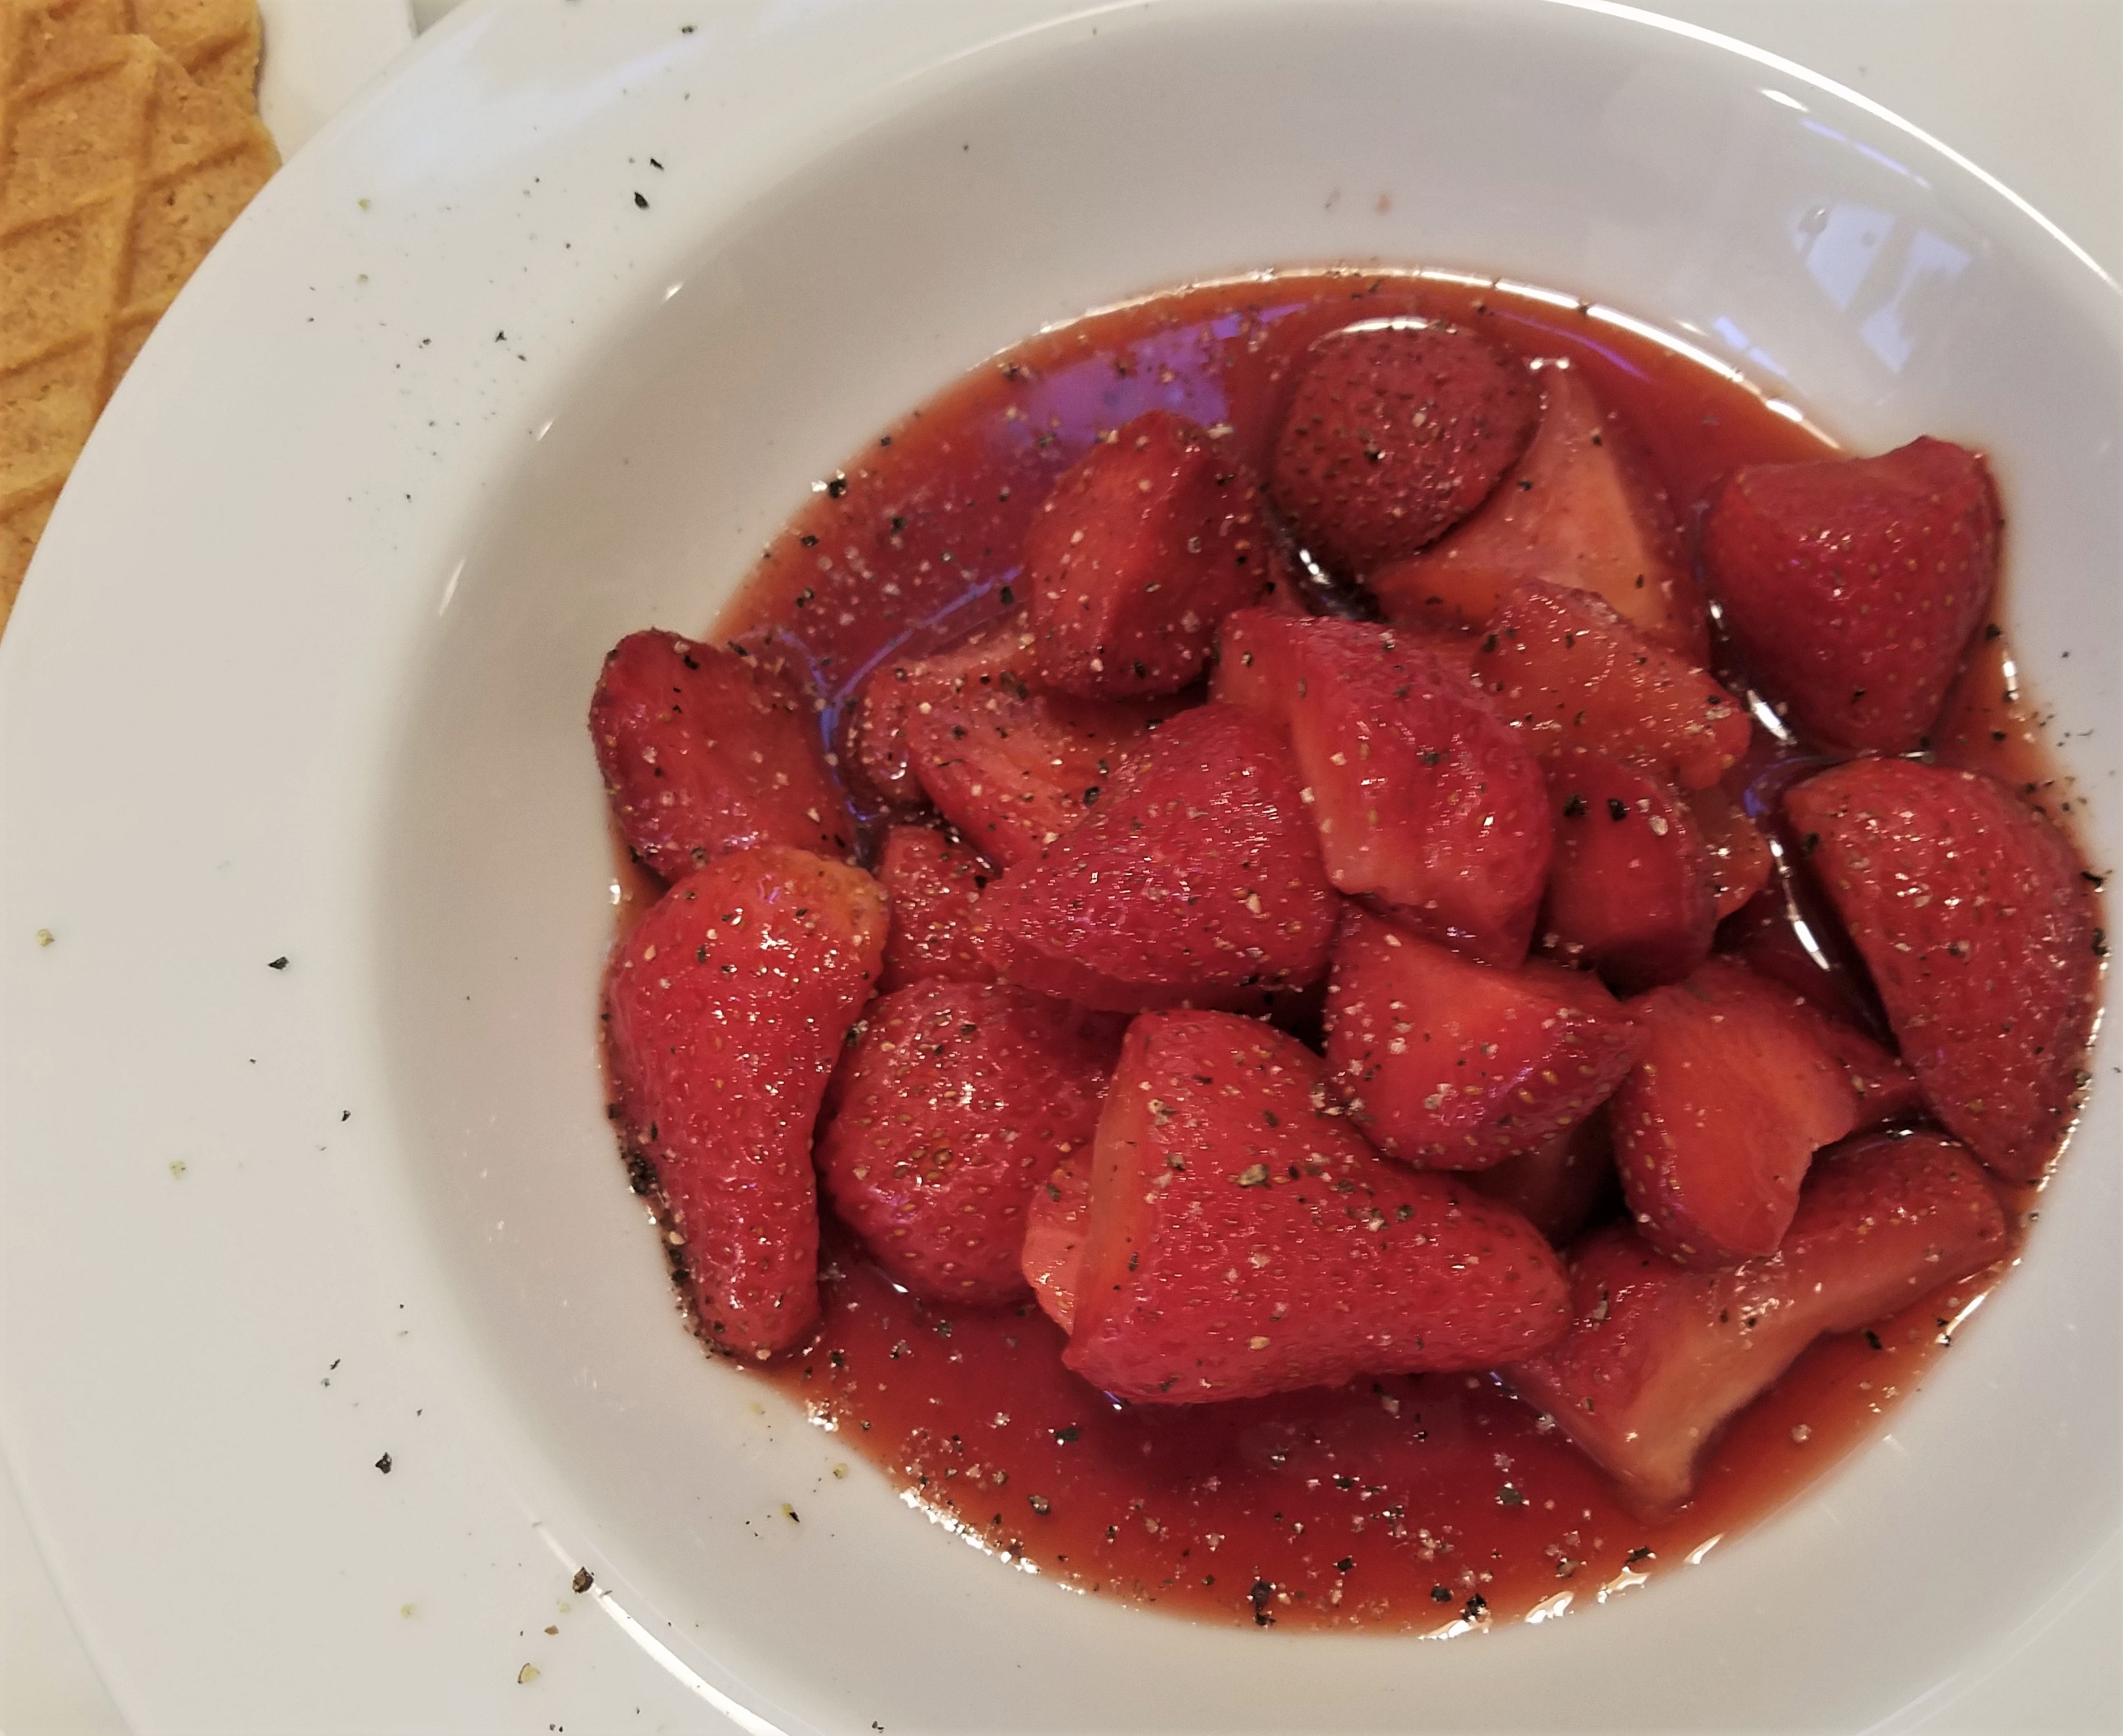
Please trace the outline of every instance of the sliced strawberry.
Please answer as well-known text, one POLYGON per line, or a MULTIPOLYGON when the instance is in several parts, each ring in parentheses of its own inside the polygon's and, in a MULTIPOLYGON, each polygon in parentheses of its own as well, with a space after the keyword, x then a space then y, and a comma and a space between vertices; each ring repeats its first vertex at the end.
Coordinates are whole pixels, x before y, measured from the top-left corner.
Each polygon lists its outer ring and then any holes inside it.
POLYGON ((1835 746, 1900 753, 1923 746, 1996 588, 2002 523, 1995 489, 1982 455, 1938 439, 1922 438, 1880 457, 1746 467, 1732 474, 1714 494, 1704 529, 1705 567, 1728 634, 1774 697, 1785 702, 1803 732, 1835 746))
POLYGON ((604 983, 608 1052, 628 1151, 650 1166, 668 1209, 672 1241, 705 1340, 715 1349, 762 1360, 799 1340, 816 1317, 818 1218, 810 1142, 827 1080, 880 968, 887 925, 885 900, 877 884, 860 870, 783 847, 723 854, 672 888, 613 950, 604 983))
POLYGON ((1795 993, 1791 1007, 1841 1071, 1857 1100, 1853 1132, 1872 1128, 1889 1122, 1916 1118, 1924 1112, 1924 1092, 1914 1073, 1894 1054, 1847 1020, 1801 992, 1795 993))
POLYGON ((1871 1136, 1822 1158, 1778 1253, 1722 1272, 1691 1272, 1675 1266, 1619 1224, 1596 1232, 1571 1256, 1572 1327, 1559 1344, 1504 1372, 1520 1396, 1544 1411, 1647 1513, 1673 1508, 1689 1498, 1699 1457, 1722 1424, 1773 1384, 1817 1335, 1864 1327, 1995 1262, 2010 1250, 2005 1217, 1980 1171, 1960 1147, 1934 1135, 1871 1136))
POLYGON ((1753 725, 1746 709, 1700 668, 1633 628, 1597 596, 1536 579, 1525 582, 1508 594, 1490 618, 1471 664, 1477 679, 1505 717, 1525 732, 1539 753, 1582 745, 1646 767, 1685 791, 1706 789, 1747 752, 1753 725))
POLYGON ((1718 918, 1714 870, 1686 802, 1669 786, 1643 771, 1588 748, 1569 748, 1554 755, 1545 767, 1557 846, 1541 921, 1542 947, 1568 964, 1589 964, 1620 988, 1633 991, 1681 979, 1708 957, 1718 918))
POLYGON ((1388 628, 1326 617, 1291 618, 1249 609, 1226 619, 1211 692, 1275 720, 1289 733, 1330 878, 1345 894, 1371 897, 1416 927, 1485 962, 1513 965, 1523 959, 1549 867, 1553 838, 1540 766, 1525 741, 1486 705, 1461 674, 1388 628))
POLYGON ((909 718, 937 704, 947 704, 955 711, 977 711, 989 696, 1000 693, 1018 700, 1029 696, 1035 644, 1021 613, 975 630, 944 650, 920 656, 893 653, 879 663, 864 679, 846 720, 842 762, 856 789, 879 805, 918 809, 929 800, 913 768, 907 727, 909 718))
POLYGON ((2077 1115, 2097 1011, 2097 983, 2106 945, 2093 888, 2070 842, 2055 825, 1989 777, 1899 760, 1855 760, 1792 788, 1784 802, 1816 880, 1832 902, 1869 968, 1900 1049, 1938 1118, 1997 1173, 2018 1181, 2038 1177, 2060 1149, 2077 1115))
POLYGON ((668 881, 682 877, 724 852, 773 843, 841 856, 851 850, 856 832, 845 799, 827 767, 813 706, 794 681, 752 658, 654 629, 629 635, 607 655, 590 707, 590 731, 613 813, 630 848, 643 863, 668 881))
POLYGON ((1796 996, 1727 959, 1717 958, 1680 984, 1661 988, 1631 1004, 1648 1030, 1639 1064, 1614 1094, 1610 1108, 1618 1169, 1630 1211, 1645 1241, 1684 1264, 1699 1269, 1727 1266, 1774 1251, 1789 1225, 1812 1153, 1858 1127, 1865 1109, 1849 1074, 1796 996))
POLYGON ((1619 1202, 1609 1117, 1603 1106, 1566 1133, 1554 1135, 1537 1149, 1519 1153, 1486 1170, 1468 1173, 1464 1178, 1469 1186, 1521 1212, 1552 1246, 1562 1247, 1611 1200, 1619 1202))
POLYGON ((942 1301, 991 1305, 1024 1293, 1020 1259, 1033 1194, 1058 1158, 1090 1142, 1118 1051, 1122 1021, 1001 985, 930 981, 883 997, 872 1005, 837 1075, 814 1153, 822 1187, 840 1217, 857 1232, 888 1274, 921 1296, 942 1301))
POLYGON ((1027 1214, 1020 1269, 1042 1310, 1067 1333, 1072 1327, 1080 1274, 1082 1243, 1090 1214, 1090 1152, 1073 1152, 1062 1159, 1033 1191, 1027 1214))
POLYGON ((890 901, 891 926, 879 991, 886 994, 929 978, 969 983, 992 981, 996 973, 976 945, 974 918, 978 897, 996 872, 981 856, 935 828, 894 824, 886 834, 877 873, 890 901))
POLYGON ((1643 1032, 1594 977, 1537 963, 1510 970, 1482 965, 1352 908, 1344 916, 1334 957, 1325 1017, 1327 1065, 1352 1121, 1379 1151, 1432 1169, 1479 1170, 1547 1146, 1601 1104, 1635 1063, 1643 1032))
POLYGON ((1287 748, 1271 727, 1235 707, 1211 704, 1180 714, 1126 763, 1085 821, 1031 859, 1014 866, 982 895, 983 946, 1009 980, 1087 1006, 1122 1011, 1178 1004, 1259 1006, 1261 990, 1303 986, 1324 972, 1338 915, 1287 748))
POLYGON ((1132 1025, 1099 1127, 1068 1365, 1108 1392, 1141 1402, 1196 1403, 1336 1383, 1357 1372, 1485 1368, 1554 1340, 1564 1320, 1565 1283, 1556 1256, 1520 1215, 1436 1175, 1417 1174, 1380 1158, 1338 1117, 1321 1110, 1328 1095, 1323 1063, 1294 1039, 1228 1014, 1147 1013, 1132 1025))
POLYGON ((1720 921, 1742 908, 1764 889, 1774 873, 1774 861, 1767 838, 1740 804, 1716 786, 1687 794, 1686 803, 1709 860, 1717 917, 1720 921))
POLYGON ((1281 575, 1256 476, 1199 426, 1162 409, 1136 416, 1060 477, 1025 540, 1023 565, 1043 685, 1089 698, 1146 698, 1174 693, 1197 679, 1207 664, 1218 622, 1233 609, 1256 602, 1281 575))
POLYGON ((1647 636, 1699 665, 1707 666, 1709 650, 1705 603, 1689 569, 1675 511, 1638 453, 1634 439, 1616 414, 1604 408, 1577 370, 1549 364, 1537 373, 1544 400, 1539 429, 1517 469, 1465 524, 1424 553, 1372 574, 1370 582, 1389 619, 1399 623, 1440 622, 1480 626, 1512 590, 1527 579, 1544 579, 1595 594, 1647 636))
POLYGON ((1310 552, 1330 568, 1359 576, 1423 547, 1477 508, 1525 451, 1537 420, 1539 396, 1530 373, 1470 331, 1446 323, 1407 318, 1367 321, 1328 334, 1310 346, 1278 437, 1270 474, 1272 495, 1310 552))

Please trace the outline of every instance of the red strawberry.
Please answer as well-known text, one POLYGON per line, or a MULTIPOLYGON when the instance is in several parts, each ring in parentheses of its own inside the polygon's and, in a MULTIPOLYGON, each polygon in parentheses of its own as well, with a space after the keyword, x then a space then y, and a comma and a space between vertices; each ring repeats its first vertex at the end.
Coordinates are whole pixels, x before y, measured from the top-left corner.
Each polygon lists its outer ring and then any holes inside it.
POLYGON ((928 981, 874 1002, 837 1077, 814 1155, 822 1185, 840 1217, 855 1230, 889 1274, 918 1294, 937 1300, 985 1304, 1010 1301, 1026 1288, 1019 1262, 1033 1194, 1059 1157, 1090 1141, 1118 1044, 1122 1021, 1000 985, 928 981))
POLYGON ((842 762, 857 791, 881 805, 916 809, 928 800, 912 766, 907 731, 907 720, 925 707, 948 701, 958 709, 975 709, 992 692, 1021 697, 1029 689, 1033 641, 1021 613, 976 630, 943 650, 922 655, 889 654, 865 676, 846 720, 842 762))
POLYGON ((1289 733, 1330 878, 1345 894, 1371 897, 1406 922, 1485 962, 1513 965, 1523 959, 1549 867, 1553 838, 1540 766, 1521 736, 1502 720, 1459 673, 1388 628, 1335 619, 1287 617, 1248 609, 1226 619, 1211 693, 1272 718, 1289 733))
POLYGON ((1768 839, 1746 812, 1723 789, 1715 786, 1687 794, 1685 802, 1709 861, 1717 917, 1720 921, 1742 908, 1767 886, 1774 868, 1768 839))
POLYGON ((1554 755, 1546 766, 1547 786, 1555 820, 1555 856, 1540 922, 1543 948, 1569 964, 1589 964, 1622 989, 1637 990, 1684 978, 1708 956, 1718 920, 1715 872, 1687 804, 1669 786, 1648 773, 1588 748, 1570 748, 1554 755))
POLYGON ((1504 1372, 1521 1397, 1545 1412, 1647 1513, 1674 1508, 1691 1494, 1698 1459, 1723 1423, 1772 1385, 1818 1335, 1854 1330, 1980 1270, 2010 1250, 2004 1215, 1980 1171, 1960 1147, 1933 1134, 1872 1136, 1824 1157, 1809 1183, 1782 1247, 1774 1255, 1717 1273, 1678 1268, 1618 1224, 1596 1232, 1571 1256, 1572 1327, 1560 1344, 1504 1372))
POLYGON ((880 967, 888 919, 881 889, 861 870, 784 847, 724 854, 673 887, 613 951, 604 984, 609 1057, 628 1149, 654 1170, 704 1338, 713 1349, 762 1360, 799 1340, 817 1316, 817 1208, 810 1143, 827 1079, 880 967))
POLYGON ((1996 588, 2002 521, 1994 486, 1982 456, 1949 443, 1924 437, 1880 457, 1746 467, 1730 476, 1714 495, 1704 529, 1705 565, 1728 633, 1772 697, 1785 702, 1803 732, 1835 746, 1900 753, 1923 745, 1996 588))
POLYGON ((1517 1154, 1487 1170, 1466 1174, 1463 1179, 1474 1189, 1521 1212, 1553 1246, 1563 1246, 1597 1214, 1605 1218, 1604 1202, 1619 1199, 1608 1116, 1603 1106, 1568 1132, 1554 1136, 1537 1149, 1517 1154))
POLYGON ((1790 1006, 1844 1074, 1857 1100, 1853 1132, 1920 1116, 1925 1110, 1923 1092, 1914 1074, 1891 1053, 1845 1020, 1797 990, 1790 1006))
POLYGON ((1415 552, 1475 509, 1525 450, 1538 416, 1538 393, 1528 371, 1468 331, 1441 322, 1409 318, 1367 321, 1329 334, 1312 344, 1278 436, 1270 476, 1272 495, 1309 551, 1329 566, 1357 575, 1415 552))
POLYGON ((666 880, 676 880, 726 851, 776 843, 841 856, 851 849, 855 830, 844 797, 827 770, 812 706, 791 680, 754 659, 660 631, 630 634, 607 655, 590 707, 590 731, 612 807, 630 850, 666 880))
POLYGON ((975 943, 974 921, 978 895, 994 876, 994 870, 979 855, 935 828, 894 824, 887 833, 877 873, 890 903, 891 922, 879 992, 888 993, 929 978, 969 983, 992 981, 996 969, 980 953, 975 943))
POLYGON ((1701 669, 1634 629, 1597 596, 1535 579, 1511 592, 1490 618, 1471 663, 1475 677, 1504 717, 1525 731, 1539 753, 1569 746, 1591 747, 1647 768, 1685 791, 1704 790, 1746 753, 1753 728, 1747 711, 1701 669))
POLYGON ((1643 1032, 1592 976, 1537 963, 1508 970, 1482 965, 1352 908, 1345 914, 1334 959, 1325 1016, 1327 1065, 1354 1123, 1379 1151, 1432 1169, 1483 1170, 1513 1156, 1543 1149, 1601 1104, 1635 1062, 1643 1032))
POLYGON ((1021 1269, 1041 1308, 1067 1333, 1072 1326, 1080 1274, 1081 1248, 1090 1215, 1090 1153, 1085 1151, 1064 1157, 1033 1191, 1027 1214, 1021 1269))
POLYGON ((1556 1257, 1520 1215, 1446 1181, 1387 1163, 1323 1106, 1328 1095, 1323 1063, 1297 1041, 1253 1021, 1213 1012, 1146 1013, 1131 1026, 1100 1122, 1067 1364, 1104 1390, 1139 1402, 1194 1403, 1337 1383, 1358 1372, 1484 1368, 1553 1341, 1564 1320, 1565 1283, 1556 1257))
POLYGON ((1009 980, 1087 1006, 1123 1011, 1177 1003, 1258 1006, 1262 991, 1303 986, 1324 972, 1338 914, 1287 749, 1269 726, 1235 707, 1211 704, 1180 714, 1125 764, 1085 821, 1031 859, 1015 865, 982 896, 985 949, 1009 980))
POLYGON ((1161 409, 1138 415, 1060 477, 1024 541, 1024 569, 1043 685, 1088 698, 1146 698, 1172 693, 1195 681, 1207 663, 1217 625, 1230 611, 1258 600, 1280 573, 1255 476, 1198 426, 1161 409))
POLYGON ((2058 1152, 2077 1115, 2096 1018, 2100 959, 2107 949, 2093 889, 2071 843, 2055 825, 1989 777, 1899 760, 1856 760, 1814 777, 1787 792, 1785 810, 1803 840, 1813 876, 1834 904, 1869 968, 1903 1054, 1938 1119, 1997 1173, 2018 1181, 2036 1178, 2058 1152))
POLYGON ((1631 1004, 1648 1030, 1639 1064, 1614 1094, 1610 1108, 1618 1169, 1631 1213, 1646 1242, 1693 1269, 1727 1266, 1775 1250, 1789 1225, 1812 1153, 1856 1128, 1866 1111, 1848 1067, 1821 1036, 1822 1020, 1788 990, 1764 981, 1730 960, 1717 958, 1680 984, 1661 988, 1631 1004))
POLYGON ((1650 476, 1630 433, 1615 413, 1605 409, 1577 369, 1549 364, 1537 373, 1544 401, 1539 429, 1520 465, 1474 516, 1432 549, 1372 575, 1370 582, 1389 619, 1399 623, 1448 622, 1471 627, 1482 625, 1510 592, 1527 579, 1543 579, 1596 594, 1642 632, 1699 665, 1707 666, 1709 651, 1705 601, 1690 575, 1673 507, 1650 476))

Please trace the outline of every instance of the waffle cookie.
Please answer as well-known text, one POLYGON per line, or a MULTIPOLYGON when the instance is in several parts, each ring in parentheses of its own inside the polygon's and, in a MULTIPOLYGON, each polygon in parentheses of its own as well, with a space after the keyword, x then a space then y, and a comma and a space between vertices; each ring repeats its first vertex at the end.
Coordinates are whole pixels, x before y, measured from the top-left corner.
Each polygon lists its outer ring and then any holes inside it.
POLYGON ((277 154, 255 110, 257 18, 251 0, 0 0, 0 624, 4 622, 45 521, 95 419, 154 324, 209 247, 277 166, 277 154))

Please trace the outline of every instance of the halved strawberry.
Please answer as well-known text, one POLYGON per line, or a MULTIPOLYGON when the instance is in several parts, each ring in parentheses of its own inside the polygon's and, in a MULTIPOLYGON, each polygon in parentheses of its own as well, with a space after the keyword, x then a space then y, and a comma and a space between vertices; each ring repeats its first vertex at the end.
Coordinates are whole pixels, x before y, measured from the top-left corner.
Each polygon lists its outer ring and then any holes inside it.
POLYGON ((1753 725, 1745 708, 1700 668, 1633 627, 1597 596, 1535 579, 1523 583, 1504 598, 1489 620, 1471 664, 1477 679, 1507 720, 1524 730, 1540 753, 1569 746, 1591 747, 1647 768, 1687 792, 1709 787, 1748 750, 1753 725))
POLYGON ((1730 959, 1713 959, 1684 983, 1659 989, 1630 1004, 1648 1033, 1637 1067, 1614 1093, 1610 1110, 1618 1169, 1631 1213, 1645 1241, 1684 1264, 1699 1269, 1727 1266, 1774 1251, 1790 1223, 1812 1153, 1856 1128, 1865 1110, 1846 1066, 1823 1039, 1818 1020, 1788 989, 1764 981, 1730 959))
POLYGON ((1090 1211, 1090 1152, 1074 1152, 1061 1159, 1033 1191, 1027 1214, 1020 1269, 1041 1309, 1067 1333, 1072 1327, 1081 1267, 1081 1249, 1090 1211))
POLYGON ((1774 1383, 1817 1335, 1864 1327, 1999 1260, 2010 1248, 2004 1214, 1980 1171, 1961 1147, 1933 1134, 1872 1136, 1822 1157, 1778 1252, 1719 1273, 1685 1271, 1619 1225, 1599 1231, 1572 1253, 1572 1329, 1560 1344, 1503 1372, 1521 1398, 1547 1414, 1648 1513, 1673 1509, 1692 1494, 1697 1462, 1722 1424, 1774 1383))
POLYGON ((1804 732, 1834 746, 1901 753, 1923 745, 1993 595, 1998 578, 2002 522, 1995 488, 1982 455, 1927 436, 1879 457, 1746 467, 1730 476, 1714 495, 1704 526, 1704 551, 1709 583, 1732 639, 1774 697, 1784 702, 1804 732))
POLYGON ((1097 1133, 1091 1197, 1066 1364, 1109 1393, 1143 1402, 1196 1403, 1336 1383, 1357 1372, 1483 1368, 1551 1342, 1563 1325, 1566 1286, 1557 1258, 1521 1216, 1446 1180, 1386 1162, 1329 1112, 1323 1063, 1294 1039, 1253 1021, 1214 1012, 1146 1013, 1131 1025, 1097 1133))
POLYGON ((1248 609, 1226 618, 1211 693, 1275 720, 1289 733, 1330 878, 1345 894, 1371 897, 1413 925, 1484 962, 1512 965, 1523 959, 1549 866, 1554 838, 1539 763, 1522 737, 1503 722, 1460 673, 1389 628, 1326 617, 1294 618, 1248 609))
POLYGON ((888 921, 881 889, 861 870, 795 849, 770 847, 724 854, 671 888, 612 953, 604 988, 608 1051, 627 1150, 649 1166, 668 1208, 674 1264, 682 1266, 702 1335, 710 1348, 762 1360, 799 1340, 817 1316, 817 1205, 811 1152, 813 1127, 831 1070, 879 970, 888 921))
POLYGON ((1774 873, 1774 861, 1768 839, 1739 803, 1718 786, 1686 794, 1685 800, 1709 861, 1717 918, 1720 921, 1742 908, 1764 889, 1774 873))
POLYGON ((1508 970, 1479 964, 1352 907, 1344 915, 1327 997, 1325 1054, 1330 1074, 1358 1129, 1381 1152, 1432 1169, 1479 1170, 1546 1147, 1602 1103, 1634 1063, 1643 1033, 1595 977, 1537 963, 1508 970))
POLYGON ((1370 582, 1389 619, 1399 622, 1441 622, 1479 626, 1516 585, 1540 579, 1596 594, 1641 631, 1702 667, 1709 655, 1706 604, 1688 568, 1674 507, 1651 476, 1625 425, 1600 404, 1581 373, 1550 363, 1538 371, 1544 404, 1539 429, 1519 466, 1475 515, 1429 551, 1372 574, 1370 582))
POLYGON ((1551 757, 1545 768, 1557 847, 1540 922, 1542 949, 1568 964, 1589 964, 1618 988, 1633 991, 1680 980, 1708 956, 1718 921, 1714 871, 1686 802, 1671 787, 1648 772, 1589 748, 1567 748, 1551 757))
POLYGON ((1008 980, 1086 1006, 1119 1011, 1179 1004, 1258 1006, 1262 991, 1301 987, 1325 971, 1338 914, 1288 750, 1272 727, 1235 707, 1211 704, 1180 714, 1126 762, 1082 822, 1032 858, 1015 864, 982 896, 982 946, 1008 980))
POLYGON ((1562 1247, 1597 1214, 1606 1217, 1605 1203, 1619 1201, 1619 1183, 1614 1169, 1612 1132, 1604 1105, 1568 1131, 1554 1136, 1535 1150, 1519 1153, 1488 1169, 1468 1173, 1463 1178, 1470 1187, 1521 1212, 1553 1246, 1562 1247))
POLYGON ((879 992, 886 994, 929 978, 974 983, 994 980, 996 969, 976 946, 974 917, 978 897, 996 872, 981 856, 935 828, 903 824, 892 826, 887 833, 877 872, 889 900, 892 922, 879 992))
POLYGON ((1539 396, 1528 370, 1470 331, 1446 323, 1410 317, 1362 322, 1326 335, 1310 346, 1278 436, 1271 470, 1271 491, 1304 545, 1326 565, 1358 576, 1421 549, 1477 508, 1526 448, 1537 419, 1539 396))
POLYGON ((590 729, 612 809, 629 847, 642 862, 668 881, 682 877, 725 852, 774 843, 841 856, 851 848, 856 832, 845 799, 827 766, 812 704, 793 681, 753 658, 653 629, 627 636, 607 655, 590 706, 590 729))
POLYGON ((1868 966, 1902 1053, 1938 1118, 1997 1173, 2018 1181, 2038 1177, 2060 1147, 2077 1115, 2097 1011, 2097 983, 2106 945, 2093 892, 2074 847, 2057 827, 1989 777, 1900 760, 1854 760, 1793 787, 1784 802, 1814 878, 1834 904, 1868 966))
POLYGON ((929 800, 913 768, 907 729, 908 719, 937 704, 948 704, 955 712, 977 709, 992 694, 1021 699, 1029 695, 1034 643, 1024 611, 974 630, 943 650, 923 655, 890 654, 865 676, 845 720, 841 762, 856 790, 879 805, 904 809, 919 809, 929 800))
POLYGON ((1197 679, 1207 664, 1218 622, 1233 609, 1257 601, 1278 575, 1281 564, 1267 525, 1258 478, 1202 429, 1167 411, 1155 410, 1124 424, 1059 478, 1025 539, 1023 560, 1040 676, 1049 688, 1090 698, 1149 698, 1174 692, 1197 679))
POLYGON ((891 1276, 919 1294, 936 1300, 986 1304, 1009 1301, 1025 1289, 1019 1261, 1033 1192, 1059 1157, 1090 1143, 1118 1047, 1122 1021, 998 984, 927 981, 873 1002, 837 1076, 813 1155, 825 1194, 891 1276))

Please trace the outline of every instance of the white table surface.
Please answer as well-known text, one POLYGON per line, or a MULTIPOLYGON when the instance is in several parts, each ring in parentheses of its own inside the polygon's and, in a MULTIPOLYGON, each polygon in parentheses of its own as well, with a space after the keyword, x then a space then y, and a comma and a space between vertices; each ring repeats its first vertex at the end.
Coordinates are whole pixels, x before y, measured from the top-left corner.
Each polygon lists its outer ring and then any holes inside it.
MULTIPOLYGON (((1935 134, 2031 201, 2113 274, 2123 279, 2123 0, 1653 0, 1647 8, 1738 36, 1847 85, 1935 134)), ((124 1729, 47 1582, 11 1484, 0 1476, 0 1736, 124 1736, 124 1729)), ((1943 1727, 1972 1731, 2065 1729, 2042 1704, 2036 1667, 2010 1693, 1979 1690, 1957 1704, 1943 1727)), ((2029 1663, 2116 1645, 2123 1587, 2100 1586, 2031 1645, 2029 1663)), ((430 24, 459 0, 412 0, 417 21, 430 24)), ((374 37, 350 33, 343 52, 351 58, 373 54, 374 37)), ((341 0, 277 0, 279 6, 336 7, 341 0)), ((365 59, 344 70, 356 86, 369 70, 365 59)), ((299 121, 305 135, 316 119, 305 110, 299 121)))

